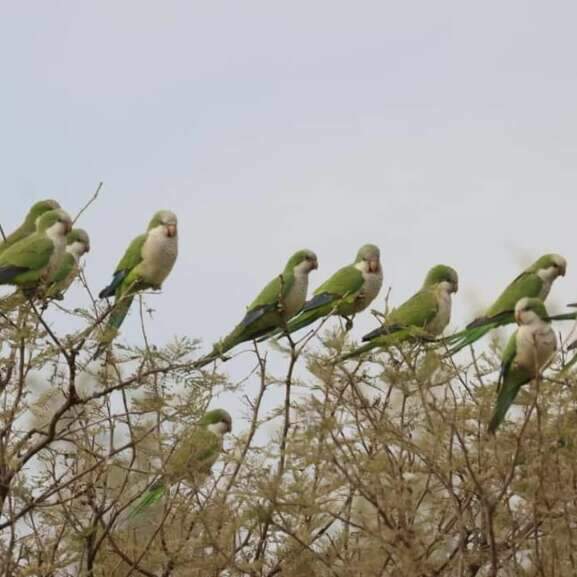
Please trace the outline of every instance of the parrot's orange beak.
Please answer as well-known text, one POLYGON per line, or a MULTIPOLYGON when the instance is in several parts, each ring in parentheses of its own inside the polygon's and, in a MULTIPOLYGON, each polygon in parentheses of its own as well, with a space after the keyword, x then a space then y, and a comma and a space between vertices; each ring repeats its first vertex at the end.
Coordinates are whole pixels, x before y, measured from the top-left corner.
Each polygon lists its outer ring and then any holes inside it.
POLYGON ((369 272, 373 273, 377 273, 379 270, 379 260, 377 259, 370 259, 369 262, 369 272))
POLYGON ((315 270, 318 269, 318 260, 314 259, 311 264, 311 270, 315 270))
POLYGON ((177 232, 177 228, 176 224, 169 224, 167 225, 166 226, 166 233, 168 237, 172 237, 176 236, 177 232))

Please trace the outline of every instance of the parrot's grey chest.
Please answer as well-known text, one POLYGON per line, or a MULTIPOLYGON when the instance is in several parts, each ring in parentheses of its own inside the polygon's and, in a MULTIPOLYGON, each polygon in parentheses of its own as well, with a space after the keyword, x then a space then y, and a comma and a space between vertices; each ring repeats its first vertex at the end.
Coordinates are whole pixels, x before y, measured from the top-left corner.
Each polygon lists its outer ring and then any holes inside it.
POLYGON ((171 271, 175 263, 178 252, 177 236, 167 237, 161 229, 155 229, 150 232, 143 245, 142 252, 143 261, 140 266, 140 274, 144 280, 154 286, 160 287, 171 271))
POLYGON ((289 319, 301 310, 305 303, 308 287, 308 273, 297 269, 295 269, 294 281, 284 300, 283 318, 287 320, 289 319))
POLYGON ((536 373, 547 363, 557 348, 557 341, 555 333, 551 327, 544 322, 519 327, 517 334, 517 348, 516 363, 527 368, 536 373))
POLYGON ((363 272, 363 276, 364 282, 361 290, 360 297, 356 302, 357 304, 355 312, 360 312, 370 305, 370 304, 378 295, 381 289, 383 282, 383 276, 381 271, 374 273, 366 271, 368 272, 363 272))
POLYGON ((58 271, 64 257, 66 246, 66 241, 65 237, 58 235, 52 235, 48 233, 48 235, 54 246, 54 250, 47 265, 44 275, 45 278, 49 278, 58 271))
POLYGON ((450 291, 439 288, 437 291, 436 295, 438 310, 436 315, 427 328, 430 333, 436 336, 441 334, 449 323, 450 322, 452 302, 450 291))
POLYGON ((539 298, 544 301, 545 301, 549 294, 552 287, 553 282, 557 277, 557 273, 550 268, 548 269, 543 269, 538 271, 537 274, 543 283, 539 294, 539 298))

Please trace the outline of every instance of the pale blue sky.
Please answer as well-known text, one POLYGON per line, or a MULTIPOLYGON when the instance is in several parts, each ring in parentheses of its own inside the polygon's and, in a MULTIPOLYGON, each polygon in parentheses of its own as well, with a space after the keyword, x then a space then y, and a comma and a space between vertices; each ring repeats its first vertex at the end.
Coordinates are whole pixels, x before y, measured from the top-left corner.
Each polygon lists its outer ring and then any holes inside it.
MULTIPOLYGON (((459 270, 462 290, 455 301, 455 326, 489 303, 522 266, 544 252, 558 251, 569 259, 568 275, 554 287, 550 302, 560 306, 577 298, 577 248, 575 237, 577 174, 577 77, 575 70, 577 5, 572 2, 422 1, 393 2, 149 1, 40 1, 0 4, 0 155, 3 160, 1 224, 8 230, 17 225, 33 200, 53 196, 74 214, 103 179, 102 197, 80 221, 93 237, 86 273, 95 292, 104 286, 128 242, 141 231, 157 208, 170 208, 179 215, 181 254, 163 295, 152 300, 158 320, 150 326, 151 339, 159 345, 174 333, 204 338, 207 346, 238 322, 246 306, 294 250, 307 246, 318 253, 321 268, 311 276, 312 288, 353 257, 359 245, 371 241, 381 246, 386 285, 393 285, 392 304, 414 293, 428 267, 441 261, 459 270)), ((123 336, 137 339, 138 321, 134 315, 127 321, 123 336)), ((224 366, 239 377, 246 367, 240 358, 224 366)), ((366 314, 353 331, 358 336, 375 322, 366 314)))

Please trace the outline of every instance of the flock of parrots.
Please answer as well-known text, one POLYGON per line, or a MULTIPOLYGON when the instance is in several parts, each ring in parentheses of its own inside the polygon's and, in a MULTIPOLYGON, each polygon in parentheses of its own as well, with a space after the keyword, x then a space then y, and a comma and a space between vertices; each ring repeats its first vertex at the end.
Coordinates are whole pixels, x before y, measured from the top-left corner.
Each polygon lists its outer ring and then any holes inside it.
MULTIPOLYGON (((522 386, 535 379, 549 362, 557 348, 557 339, 550 320, 575 320, 577 313, 572 312, 552 317, 548 315, 544 303, 556 278, 566 274, 566 260, 558 254, 548 254, 541 257, 512 281, 485 313, 456 334, 439 339, 450 320, 452 294, 458 291, 458 275, 454 269, 445 265, 434 266, 427 274, 420 290, 402 304, 383 317, 382 325, 361 338, 365 344, 341 356, 340 361, 360 356, 375 348, 384 349, 408 341, 418 341, 445 348, 444 356, 450 356, 479 339, 494 328, 516 322, 518 327, 504 348, 496 406, 488 428, 491 433, 495 432, 522 386)), ((283 271, 267 284, 250 305, 240 323, 226 336, 213 346, 213 350, 195 364, 199 368, 219 359, 226 360, 225 353, 244 341, 259 341, 290 334, 330 315, 337 315, 345 319, 347 330, 351 327, 354 316, 367 308, 380 292, 383 280, 379 248, 368 243, 360 248, 353 263, 340 269, 315 290, 311 299, 307 300, 308 274, 319 266, 315 253, 309 250, 299 250, 289 258, 283 271)), ((91 249, 88 234, 80 228, 74 228, 70 216, 52 199, 33 204, 22 225, 0 241, 0 285, 15 285, 23 303, 28 299, 60 299, 80 272, 80 258, 91 249)), ((138 236, 131 242, 113 274, 112 281, 99 294, 100 298, 114 298, 105 329, 100 336, 94 358, 106 350, 118 332, 136 294, 144 290, 160 288, 174 266, 178 251, 177 217, 173 212, 162 210, 154 214, 145 233, 138 236)), ((196 477, 210 469, 222 447, 222 436, 231 430, 231 417, 225 410, 217 409, 205 414, 183 449, 189 455, 182 473, 167 473, 150 488, 132 512, 132 516, 160 499, 174 478, 196 477), (198 445, 210 450, 195 450, 198 445)), ((0 313, 9 314, 14 299, 0 300, 0 313)))

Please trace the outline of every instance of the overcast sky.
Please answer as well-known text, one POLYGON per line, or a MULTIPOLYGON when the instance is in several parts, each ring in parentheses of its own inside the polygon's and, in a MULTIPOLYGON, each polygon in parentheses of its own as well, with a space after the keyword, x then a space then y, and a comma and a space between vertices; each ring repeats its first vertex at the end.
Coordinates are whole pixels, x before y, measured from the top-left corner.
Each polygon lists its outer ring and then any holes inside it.
MULTIPOLYGON (((354 257, 359 245, 372 241, 381 247, 386 286, 392 285, 392 305, 416 290, 428 268, 437 262, 454 266, 461 276, 461 288, 454 305, 454 329, 491 301, 525 264, 546 252, 560 252, 569 260, 568 275, 556 283, 549 302, 557 308, 577 299, 577 249, 575 226, 577 179, 577 75, 575 71, 577 4, 569 1, 373 1, 121 1, 38 1, 0 3, 0 156, 2 160, 2 227, 13 229, 34 201, 52 196, 73 214, 87 201, 101 179, 104 184, 99 200, 80 220, 93 239, 85 271, 95 291, 103 288, 131 238, 143 231, 152 213, 161 207, 176 211, 180 224, 180 256, 162 296, 153 299, 157 319, 149 328, 152 341, 161 345, 173 334, 204 338, 207 347, 240 320, 245 307, 295 250, 306 247, 317 251, 321 267, 311 275, 312 288, 354 257)), ((138 319, 134 315, 126 321, 123 338, 138 339, 138 319)), ((357 337, 376 322, 367 314, 353 329, 357 337)), ((234 376, 241 377, 244 361, 234 360, 224 366, 234 376)))

